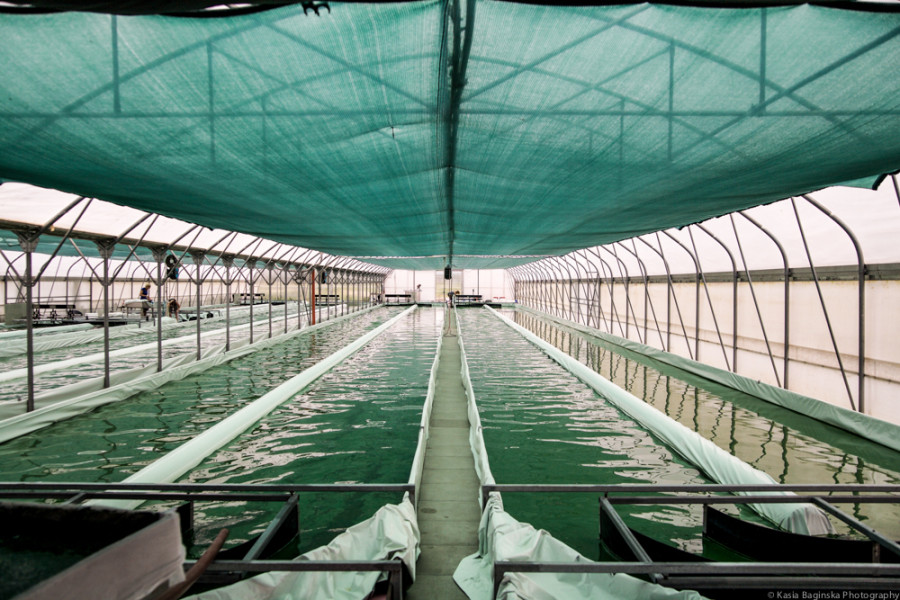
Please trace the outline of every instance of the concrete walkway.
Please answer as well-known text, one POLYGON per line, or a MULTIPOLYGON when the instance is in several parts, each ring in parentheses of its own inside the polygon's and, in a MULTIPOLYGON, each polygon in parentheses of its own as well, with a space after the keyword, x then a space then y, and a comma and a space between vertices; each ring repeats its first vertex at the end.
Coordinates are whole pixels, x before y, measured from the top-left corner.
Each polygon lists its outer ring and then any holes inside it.
POLYGON ((452 579, 452 575, 461 559, 477 551, 480 510, 478 503, 479 485, 468 440, 469 427, 465 392, 462 384, 460 351, 454 317, 449 331, 455 335, 446 335, 446 326, 437 373, 434 403, 430 423, 430 434, 426 447, 423 477, 419 492, 418 519, 421 535, 421 554, 417 563, 417 578, 406 594, 410 600, 426 600, 467 599, 452 579))

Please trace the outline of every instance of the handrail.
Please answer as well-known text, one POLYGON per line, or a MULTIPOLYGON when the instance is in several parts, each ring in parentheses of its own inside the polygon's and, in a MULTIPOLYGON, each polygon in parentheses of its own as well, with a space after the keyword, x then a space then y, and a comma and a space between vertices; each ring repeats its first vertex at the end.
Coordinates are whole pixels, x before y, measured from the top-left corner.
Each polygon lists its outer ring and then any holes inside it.
MULTIPOLYGON (((624 537, 638 561, 558 562, 494 561, 493 566, 493 598, 497 598, 506 573, 630 574, 647 576, 651 581, 676 588, 743 589, 883 589, 886 584, 896 586, 900 581, 900 565, 875 563, 763 562, 654 562, 635 538, 624 537)), ((723 504, 811 502, 825 509, 888 551, 900 556, 900 545, 836 508, 830 503, 900 503, 900 484, 733 484, 712 484, 659 485, 655 484, 484 484, 481 489, 485 499, 490 492, 579 492, 600 494, 600 510, 612 515, 614 526, 628 532, 623 523, 616 525, 618 515, 612 505, 683 504, 723 504), (706 495, 713 492, 762 492, 735 496, 706 495), (810 495, 771 495, 773 491, 789 491, 804 492, 810 495), (659 495, 666 492, 702 492, 704 495, 659 495), (853 492, 849 495, 809 494, 812 492, 853 492), (610 496, 614 493, 635 493, 644 495, 610 496), (858 492, 874 492, 882 495, 860 496, 858 492)))

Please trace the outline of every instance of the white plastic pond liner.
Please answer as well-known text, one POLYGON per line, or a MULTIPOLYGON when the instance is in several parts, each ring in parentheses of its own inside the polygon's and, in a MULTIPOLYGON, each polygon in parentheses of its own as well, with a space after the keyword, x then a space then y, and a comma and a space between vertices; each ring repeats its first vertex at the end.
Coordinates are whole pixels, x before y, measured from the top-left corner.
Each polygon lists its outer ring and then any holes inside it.
POLYGON ((178 380, 274 345, 280 344, 298 335, 304 335, 379 308, 375 306, 340 317, 251 344, 249 339, 233 342, 229 351, 222 345, 203 350, 199 362, 193 352, 163 361, 163 370, 157 373, 156 364, 148 366, 117 372, 110 375, 110 387, 102 388, 102 377, 93 378, 54 390, 41 393, 35 397, 36 410, 24 414, 24 408, 9 403, 0 406, 0 417, 14 409, 14 415, 0 421, 0 443, 89 411, 102 405, 126 399, 139 393, 156 389, 169 382, 178 380))
POLYGON ((761 382, 630 340, 549 315, 527 307, 516 307, 540 318, 554 322, 637 353, 744 393, 855 434, 865 439, 895 450, 900 451, 900 426, 856 411, 834 405, 761 382))
MULTIPOLYGON (((383 506, 370 518, 349 528, 337 536, 328 545, 317 548, 301 556, 297 560, 387 560, 399 558, 414 577, 420 535, 417 524, 415 509, 407 497, 400 504, 383 506)), ((190 597, 197 600, 361 600, 369 594, 380 577, 380 572, 272 572, 259 575, 238 583, 190 597)))
POLYGON ((428 386, 422 412, 416 450, 413 459, 408 483, 414 484, 416 493, 416 508, 418 507, 419 491, 424 469, 426 445, 430 435, 430 419, 433 405, 436 386, 436 380, 443 340, 443 336, 438 334, 438 341, 429 377, 428 386))
MULTIPOLYGON (((406 493, 400 505, 384 505, 373 517, 347 529, 327 545, 304 554, 298 560, 376 560, 400 558, 415 580, 415 567, 419 554, 420 533, 415 508, 406 493)), ((259 575, 238 583, 192 597, 198 600, 266 600, 271 599, 358 600, 367 596, 379 579, 379 574, 374 572, 330 572, 292 573, 278 572, 259 575)), ((429 426, 443 336, 439 336, 424 402, 416 451, 413 459, 408 482, 415 485, 417 499, 424 466, 426 444, 429 436, 429 426)))
MULTIPOLYGON (((277 407, 291 398, 335 366, 346 359, 416 309, 414 305, 361 337, 280 385, 162 457, 124 480, 128 483, 165 483, 172 482, 192 469, 217 450, 251 427, 277 407)), ((132 509, 142 504, 144 500, 99 500, 92 503, 100 505, 132 509)))
MULTIPOLYGON (((529 524, 519 522, 503 509, 501 494, 492 492, 483 511, 479 529, 479 551, 461 560, 452 578, 471 600, 491 600, 493 596, 493 565, 495 561, 551 562, 593 562, 542 530, 536 530, 529 524)), ((500 584, 497 598, 504 600, 582 600, 698 600, 704 598, 694 591, 678 591, 655 584, 649 583, 626 574, 508 573, 500 584)), ((463 341, 457 321, 462 367, 462 377, 468 400, 468 414, 470 426, 470 444, 481 485, 496 483, 491 473, 482 433, 482 427, 469 375, 463 341)))
MULTIPOLYGON (((722 484, 773 484, 778 483, 767 474, 754 468, 720 448, 710 441, 614 384, 587 366, 556 348, 489 307, 485 308, 532 343, 660 439, 669 447, 716 482, 722 484)), ((798 503, 779 504, 748 504, 754 511, 785 530, 806 535, 821 535, 835 533, 832 524, 822 510, 810 504, 798 503)), ((768 494, 794 496, 792 492, 771 492, 768 494)))

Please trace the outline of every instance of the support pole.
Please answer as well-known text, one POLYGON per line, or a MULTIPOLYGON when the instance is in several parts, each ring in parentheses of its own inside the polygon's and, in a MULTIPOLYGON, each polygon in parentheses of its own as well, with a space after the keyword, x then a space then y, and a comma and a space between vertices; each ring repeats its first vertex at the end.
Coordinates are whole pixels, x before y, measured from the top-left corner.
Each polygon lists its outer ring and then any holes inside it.
POLYGON ((279 274, 279 280, 284 282, 284 301, 283 305, 284 309, 283 322, 283 333, 288 333, 288 288, 290 277, 290 264, 284 264, 279 274))
POLYGON ((317 269, 313 268, 311 270, 311 290, 310 294, 311 310, 311 324, 314 325, 316 324, 316 289, 315 291, 317 273, 317 269))
POLYGON ((163 301, 162 290, 164 282, 162 271, 162 267, 166 254, 166 247, 151 247, 152 254, 157 266, 156 279, 155 283, 157 286, 157 308, 156 312, 157 322, 157 372, 162 372, 162 313, 163 301))
POLYGON ((254 317, 254 306, 255 302, 254 291, 254 281, 253 270, 256 264, 256 259, 250 259, 244 262, 249 271, 248 274, 249 292, 250 306, 249 313, 250 317, 249 322, 249 336, 250 344, 252 344, 254 340, 254 333, 253 329, 254 317))
POLYGON ((865 291, 866 267, 861 246, 855 234, 846 224, 823 205, 808 195, 801 196, 826 215, 846 233, 854 247, 857 255, 858 271, 858 388, 857 403, 859 412, 865 413, 865 391, 864 387, 865 379, 865 291))
POLYGON ((202 281, 200 269, 204 259, 205 253, 201 251, 191 251, 191 256, 196 267, 196 299, 197 303, 196 310, 196 316, 197 352, 196 354, 198 362, 201 358, 202 353, 201 340, 201 287, 202 281))
POLYGON ((791 198, 791 202, 809 264, 810 264, 810 269, 822 309, 826 324, 845 387, 850 405, 854 411, 859 410, 852 395, 841 355, 837 344, 829 315, 826 306, 820 283, 806 238, 805 233, 794 198, 791 198))
POLYGON ((26 263, 24 279, 24 284, 26 288, 26 330, 27 374, 27 393, 26 412, 34 411, 34 379, 33 322, 34 315, 33 304, 33 283, 32 278, 33 266, 32 261, 33 253, 36 249, 39 241, 39 236, 31 232, 26 233, 16 232, 21 247, 25 255, 26 263))
POLYGON ((777 238, 757 221, 743 212, 737 212, 764 233, 776 246, 782 258, 783 264, 784 293, 783 342, 783 369, 782 384, 785 389, 789 389, 790 319, 790 286, 791 272, 786 252, 783 246, 777 238))
POLYGON ((226 337, 225 348, 226 352, 230 350, 230 333, 231 329, 230 314, 230 308, 232 301, 232 295, 231 290, 232 282, 231 269, 234 265, 234 256, 230 255, 225 255, 221 256, 222 262, 226 269, 226 303, 226 337))
POLYGON ((111 283, 109 277, 109 261, 113 253, 115 246, 114 242, 110 241, 98 241, 96 244, 100 255, 103 261, 103 280, 102 278, 104 314, 103 320, 104 328, 104 365, 103 388, 108 388, 110 385, 110 359, 109 354, 110 350, 109 337, 109 287, 111 283))
POLYGON ((266 278, 268 289, 268 338, 272 339, 273 333, 272 297, 272 283, 274 271, 274 263, 270 260, 265 266, 266 272, 266 278))

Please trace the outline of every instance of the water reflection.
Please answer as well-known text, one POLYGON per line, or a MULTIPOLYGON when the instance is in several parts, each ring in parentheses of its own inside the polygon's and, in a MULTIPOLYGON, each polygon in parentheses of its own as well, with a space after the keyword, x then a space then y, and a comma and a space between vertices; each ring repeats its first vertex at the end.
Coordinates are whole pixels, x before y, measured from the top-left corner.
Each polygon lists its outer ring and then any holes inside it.
MULTIPOLYGON (((417 441, 422 409, 442 323, 442 313, 436 310, 418 310, 275 410, 253 428, 208 458, 183 480, 191 482, 238 483, 332 483, 341 482, 402 483, 407 481, 417 441)), ((302 530, 301 551, 327 542, 338 531, 369 516, 386 501, 397 502, 401 496, 361 494, 323 494, 302 500, 302 530)), ((211 507, 197 513, 201 523, 234 508, 211 507)), ((241 538, 254 532, 240 525, 231 535, 241 538)), ((277 508, 270 505, 258 508, 273 516, 277 508)))
MULTIPOLYGON (((485 311, 461 310, 459 314, 472 383, 478 404, 491 469, 498 483, 631 483, 696 484, 708 481, 694 468, 686 464, 632 420, 510 328, 485 311)), ((547 530, 590 558, 598 557, 598 506, 596 496, 585 494, 503 494, 506 509, 517 518, 547 530)), ((682 540, 682 547, 691 547, 699 537, 703 518, 699 507, 674 506, 622 507, 621 512, 631 524, 667 539, 682 540)))
MULTIPOLYGON (((602 340, 542 319, 523 311, 506 311, 507 315, 521 325, 682 424, 699 433, 720 447, 783 483, 900 483, 900 453, 866 442, 846 432, 678 370, 645 357, 638 361, 632 353, 612 346, 602 340)), ((900 539, 900 507, 876 504, 841 506, 867 524, 895 539, 900 539)), ((843 524, 833 520, 840 533, 849 534, 850 530, 843 524)))
POLYGON ((249 355, 182 380, 171 382, 156 390, 145 392, 121 402, 105 405, 91 412, 55 424, 33 435, 12 440, 0 446, 0 481, 119 481, 203 431, 211 424, 220 420, 388 319, 401 310, 393 308, 385 311, 375 311, 249 355), (73 454, 85 451, 97 451, 91 455, 72 460, 73 454))

